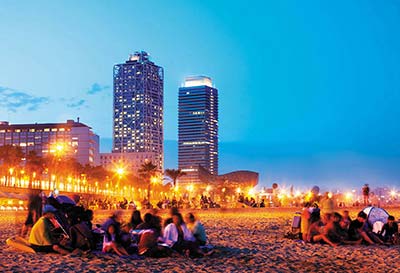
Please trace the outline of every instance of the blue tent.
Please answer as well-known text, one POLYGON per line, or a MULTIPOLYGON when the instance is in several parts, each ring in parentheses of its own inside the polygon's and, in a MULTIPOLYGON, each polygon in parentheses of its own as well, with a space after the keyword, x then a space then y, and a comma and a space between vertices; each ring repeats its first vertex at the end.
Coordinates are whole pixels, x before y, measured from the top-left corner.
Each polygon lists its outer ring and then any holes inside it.
POLYGON ((366 206, 363 210, 367 215, 367 219, 368 223, 373 230, 375 232, 380 231, 383 226, 387 221, 387 219, 389 215, 387 211, 381 208, 371 206, 367 207, 366 206))

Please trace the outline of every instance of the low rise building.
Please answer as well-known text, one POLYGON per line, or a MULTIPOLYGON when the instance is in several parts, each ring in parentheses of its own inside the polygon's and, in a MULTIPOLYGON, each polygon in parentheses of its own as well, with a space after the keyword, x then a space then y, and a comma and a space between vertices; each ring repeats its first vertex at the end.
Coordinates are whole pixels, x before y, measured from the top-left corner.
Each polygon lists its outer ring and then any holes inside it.
POLYGON ((101 164, 105 169, 113 172, 121 168, 128 172, 132 173, 137 176, 139 170, 144 163, 151 162, 156 162, 157 158, 157 153, 147 152, 132 152, 130 153, 100 153, 100 160, 101 164))
POLYGON ((6 121, 0 122, 0 146, 11 145, 20 147, 26 156, 33 150, 38 156, 45 157, 52 153, 62 153, 62 156, 75 158, 80 164, 84 165, 88 164, 94 166, 100 165, 99 146, 99 136, 92 131, 92 128, 78 121, 69 120, 65 123, 56 123, 10 124, 6 121))

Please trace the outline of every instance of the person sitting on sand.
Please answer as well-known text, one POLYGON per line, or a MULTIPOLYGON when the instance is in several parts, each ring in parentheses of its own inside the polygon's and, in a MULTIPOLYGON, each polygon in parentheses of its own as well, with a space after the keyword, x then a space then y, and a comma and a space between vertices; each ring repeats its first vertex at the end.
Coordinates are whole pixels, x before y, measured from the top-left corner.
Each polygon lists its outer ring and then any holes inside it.
POLYGON ((311 204, 308 202, 306 202, 301 213, 301 219, 300 230, 302 238, 303 241, 307 242, 308 240, 308 234, 310 226, 310 221, 311 215, 310 208, 311 204))
POLYGON ((357 244, 361 243, 363 241, 367 243, 368 244, 375 244, 372 240, 368 235, 366 231, 367 227, 366 228, 367 223, 366 221, 367 217, 366 213, 362 211, 360 211, 357 216, 356 220, 351 221, 348 231, 348 237, 350 241, 357 242, 357 244))
POLYGON ((308 238, 311 243, 320 242, 324 242, 334 247, 337 246, 337 243, 332 242, 327 235, 333 228, 333 219, 330 214, 325 214, 324 216, 324 220, 318 219, 319 218, 314 219, 310 226, 308 238))
POLYGON ((389 217, 388 215, 387 223, 385 223, 380 234, 381 234, 383 241, 386 242, 394 244, 398 244, 399 242, 399 236, 398 225, 395 221, 395 220, 394 216, 390 215, 389 217))
POLYGON ((165 219, 164 218, 163 226, 164 228, 169 224, 173 222, 172 217, 174 214, 179 213, 179 209, 176 207, 171 207, 171 209, 169 211, 169 217, 165 219))
POLYGON ((146 213, 143 218, 144 220, 143 222, 137 225, 135 229, 150 229, 152 226, 153 215, 150 213, 146 213))
POLYGON ((344 210, 343 213, 342 218, 340 222, 340 224, 341 228, 347 231, 349 228, 351 221, 352 221, 349 215, 349 211, 348 210, 344 210))
POLYGON ((132 229, 136 229, 139 224, 143 223, 143 221, 141 217, 141 214, 139 210, 134 210, 132 213, 132 214, 131 218, 130 223, 132 227, 132 229))
POLYGON ((186 217, 187 225, 188 229, 192 232, 193 236, 196 238, 196 242, 201 246, 205 246, 207 241, 207 238, 204 226, 202 224, 200 221, 196 220, 195 216, 191 213, 189 213, 186 217))
POLYGON ((161 218, 156 215, 152 215, 152 219, 149 223, 149 228, 140 232, 139 240, 138 245, 138 254, 150 257, 165 257, 170 256, 172 250, 168 247, 157 244, 163 240, 160 238, 161 234, 161 218))
POLYGON ((326 232, 328 239, 334 243, 334 244, 338 244, 342 243, 347 240, 347 230, 346 230, 341 227, 340 223, 342 219, 342 215, 338 212, 334 212, 331 217, 331 221, 326 225, 326 232))
POLYGON ((102 252, 114 252, 118 255, 120 256, 129 255, 127 251, 125 250, 121 244, 121 240, 120 235, 121 229, 120 229, 122 221, 122 216, 123 212, 120 210, 118 210, 113 213, 111 217, 107 219, 105 223, 102 225, 102 229, 106 232, 105 233, 102 252))
POLYGON ((212 252, 205 253, 201 250, 196 242, 196 240, 193 235, 187 227, 185 223, 181 214, 176 212, 172 217, 173 223, 168 224, 164 230, 163 236, 163 240, 168 246, 177 251, 177 252, 186 256, 203 256, 210 255, 212 252))
POLYGON ((37 252, 42 252, 49 253, 54 252, 62 254, 66 254, 70 253, 70 251, 61 246, 55 239, 52 233, 52 229, 56 226, 52 223, 56 223, 55 216, 56 209, 50 205, 45 205, 43 209, 43 216, 39 218, 37 222, 33 226, 29 238, 29 242, 32 248, 37 252))
POLYGON ((78 248, 84 251, 95 249, 96 245, 95 244, 95 240, 92 231, 92 225, 91 221, 93 218, 93 211, 89 210, 90 211, 83 211, 77 218, 79 222, 72 226, 69 231, 71 239, 71 243, 70 243, 73 248, 78 248))
POLYGON ((39 219, 40 215, 41 201, 42 203, 41 197, 38 195, 33 195, 29 197, 28 210, 28 214, 25 222, 22 228, 21 233, 21 237, 25 237, 36 222, 39 219))

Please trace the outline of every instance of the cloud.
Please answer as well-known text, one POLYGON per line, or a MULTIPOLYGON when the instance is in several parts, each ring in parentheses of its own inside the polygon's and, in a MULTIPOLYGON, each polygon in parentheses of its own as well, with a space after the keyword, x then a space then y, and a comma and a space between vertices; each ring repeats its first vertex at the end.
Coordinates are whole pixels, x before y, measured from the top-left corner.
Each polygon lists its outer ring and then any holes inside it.
POLYGON ((66 106, 70 108, 80 109, 86 102, 86 100, 82 99, 79 100, 75 98, 70 98, 72 99, 62 99, 62 101, 67 101, 67 102, 66 106))
POLYGON ((86 92, 88 95, 92 95, 98 93, 99 93, 110 88, 110 86, 106 85, 102 85, 97 83, 93 83, 95 84, 92 84, 91 88, 86 92))
POLYGON ((19 91, 11 88, 5 87, 0 86, 0 107, 7 109, 8 111, 15 112, 19 109, 25 108, 29 111, 34 111, 43 105, 49 102, 49 97, 41 97, 33 96, 22 91, 19 91))

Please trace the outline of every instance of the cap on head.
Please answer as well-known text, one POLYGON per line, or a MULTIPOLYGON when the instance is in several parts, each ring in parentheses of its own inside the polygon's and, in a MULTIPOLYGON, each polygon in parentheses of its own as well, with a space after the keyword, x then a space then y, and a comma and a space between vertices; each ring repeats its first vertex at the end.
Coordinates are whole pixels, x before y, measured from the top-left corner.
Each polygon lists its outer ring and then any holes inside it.
POLYGON ((367 215, 364 211, 360 211, 357 216, 358 217, 365 219, 367 219, 367 215))

